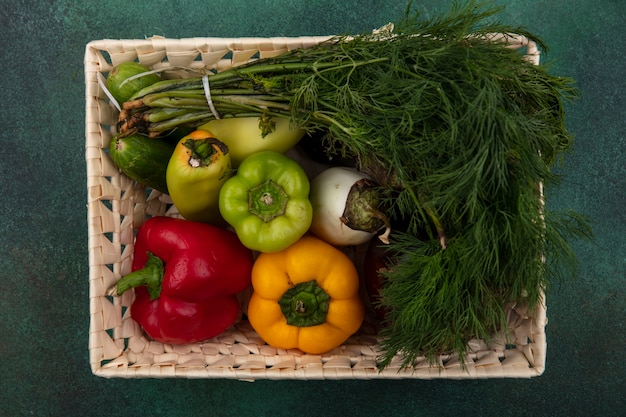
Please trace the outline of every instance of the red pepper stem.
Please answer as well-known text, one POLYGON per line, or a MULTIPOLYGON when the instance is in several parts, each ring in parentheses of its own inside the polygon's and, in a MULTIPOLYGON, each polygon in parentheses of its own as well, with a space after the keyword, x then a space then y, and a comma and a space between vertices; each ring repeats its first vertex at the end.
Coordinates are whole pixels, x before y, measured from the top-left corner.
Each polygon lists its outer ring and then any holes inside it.
POLYGON ((150 295, 151 300, 157 299, 160 295, 161 289, 161 285, 164 273, 164 266, 162 260, 150 252, 147 252, 148 259, 143 268, 132 272, 126 275, 119 280, 115 287, 115 291, 118 296, 122 294, 128 289, 142 286, 146 287, 150 295))

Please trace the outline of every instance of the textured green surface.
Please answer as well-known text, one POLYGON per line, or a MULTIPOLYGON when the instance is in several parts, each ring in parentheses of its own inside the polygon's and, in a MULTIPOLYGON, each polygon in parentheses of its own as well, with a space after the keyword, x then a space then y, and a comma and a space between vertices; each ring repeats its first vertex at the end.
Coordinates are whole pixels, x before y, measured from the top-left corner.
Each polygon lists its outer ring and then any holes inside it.
MULTIPOLYGON (((223 380, 104 380, 90 374, 87 345, 89 324, 85 162, 84 157, 84 106, 83 57, 85 44, 93 39, 146 37, 321 35, 371 30, 397 18, 405 9, 405 0, 371 1, 301 0, 136 1, 2 0, 0 10, 0 116, 0 213, 0 268, 2 280, 0 303, 0 416, 40 415, 45 416, 216 415, 303 416, 366 415, 389 416, 618 416, 626 409, 624 384, 626 235, 626 101, 626 39, 623 28, 626 17, 624 0, 517 0, 510 3, 500 19, 523 26, 540 35, 551 48, 544 60, 553 61, 553 71, 577 79, 583 98, 568 108, 568 125, 577 138, 574 152, 565 159, 562 188, 547 191, 552 208, 572 208, 593 218, 596 243, 574 245, 581 262, 580 277, 553 287, 548 295, 548 355, 545 375, 529 380, 434 381, 259 381, 252 383, 223 380)), ((424 0, 413 5, 427 16, 445 8, 447 1, 424 0)))

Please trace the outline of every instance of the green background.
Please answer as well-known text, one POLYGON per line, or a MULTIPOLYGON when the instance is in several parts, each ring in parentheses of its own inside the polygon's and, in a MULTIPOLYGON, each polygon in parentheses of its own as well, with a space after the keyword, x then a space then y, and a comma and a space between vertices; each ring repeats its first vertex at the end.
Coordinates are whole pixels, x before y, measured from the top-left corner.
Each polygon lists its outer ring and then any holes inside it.
MULTIPOLYGON (((494 380, 258 381, 253 383, 225 380, 139 380, 103 379, 91 375, 88 359, 89 318, 83 58, 86 42, 106 38, 182 37, 295 36, 368 31, 398 18, 406 8, 405 0, 370 1, 304 0, 127 1, 1 0, 0 5, 0 178, 0 275, 0 416, 128 416, 132 415, 303 416, 367 415, 386 416, 617 416, 626 409, 624 302, 626 259, 626 111, 626 71, 625 0, 525 0, 497 1, 508 6, 500 17, 503 22, 519 24, 541 36, 551 48, 543 59, 551 62, 553 72, 576 78, 583 98, 568 106, 568 127, 576 136, 575 150, 564 159, 562 186, 548 190, 548 204, 554 209, 571 208, 592 218, 596 240, 592 243, 573 242, 581 263, 579 276, 554 287, 548 295, 548 364, 543 376, 529 380, 494 380)), ((415 1, 413 7, 428 17, 448 7, 448 0, 415 1)))

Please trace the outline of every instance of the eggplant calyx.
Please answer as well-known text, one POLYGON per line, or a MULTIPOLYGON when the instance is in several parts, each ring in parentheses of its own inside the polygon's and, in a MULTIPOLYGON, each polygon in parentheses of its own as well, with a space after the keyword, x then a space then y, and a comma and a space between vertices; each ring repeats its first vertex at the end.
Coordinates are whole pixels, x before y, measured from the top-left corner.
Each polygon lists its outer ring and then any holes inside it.
POLYGON ((390 222, 388 218, 379 208, 379 195, 377 190, 378 184, 374 181, 367 178, 363 178, 353 184, 348 194, 344 211, 341 217, 341 221, 348 227, 354 230, 358 230, 373 233, 385 228, 385 232, 378 237, 384 243, 388 244, 391 230, 390 222))

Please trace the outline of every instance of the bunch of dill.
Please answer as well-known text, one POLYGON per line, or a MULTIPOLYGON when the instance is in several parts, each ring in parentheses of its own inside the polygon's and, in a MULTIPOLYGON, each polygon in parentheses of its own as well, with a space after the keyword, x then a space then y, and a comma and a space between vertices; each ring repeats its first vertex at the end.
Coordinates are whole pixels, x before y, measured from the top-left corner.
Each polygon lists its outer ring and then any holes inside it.
MULTIPOLYGON (((471 2, 457 5, 441 17, 425 20, 410 10, 388 31, 354 36, 338 36, 313 47, 290 52, 211 75, 212 97, 217 111, 224 117, 261 116, 261 121, 288 116, 293 124, 311 131, 323 130, 325 144, 357 159, 359 168, 378 179, 390 217, 406 226, 392 233, 389 251, 392 255, 380 302, 388 312, 380 337, 381 368, 388 366, 396 355, 402 355, 402 364, 409 367, 418 357, 457 353, 462 360, 471 338, 489 339, 494 332, 507 329, 505 305, 511 302, 526 305, 531 310, 539 305, 548 284, 577 265, 568 239, 591 236, 586 220, 573 212, 557 213, 545 208, 542 187, 559 184, 552 167, 573 141, 565 126, 565 102, 578 96, 573 79, 552 75, 545 66, 529 63, 521 51, 508 47, 505 38, 492 35, 513 33, 527 37, 545 49, 542 40, 523 29, 494 21, 500 9, 471 2)), ((216 116, 208 110, 199 78, 189 80, 167 81, 139 93, 132 112, 145 120, 163 109, 151 105, 150 97, 165 99, 171 119, 145 124, 157 133, 176 124, 181 113, 198 125, 216 116)))

